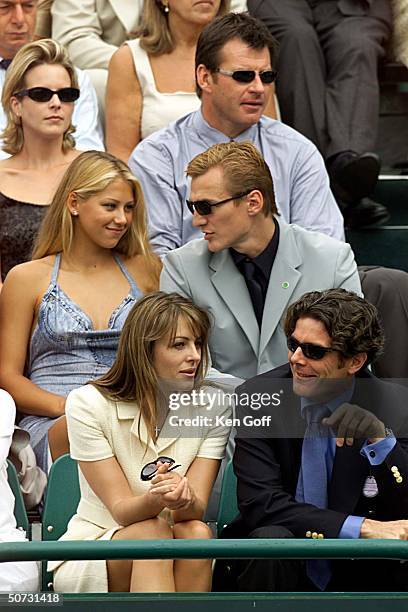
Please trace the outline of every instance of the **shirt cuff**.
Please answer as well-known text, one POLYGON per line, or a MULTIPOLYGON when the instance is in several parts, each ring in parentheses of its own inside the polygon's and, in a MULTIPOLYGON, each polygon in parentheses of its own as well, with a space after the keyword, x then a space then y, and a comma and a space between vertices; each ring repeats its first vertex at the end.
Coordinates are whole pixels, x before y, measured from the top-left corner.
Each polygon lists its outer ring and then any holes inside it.
POLYGON ((345 520, 339 533, 338 538, 345 539, 358 539, 360 536, 361 527, 362 523, 365 519, 365 517, 361 517, 352 515, 350 515, 345 520))
POLYGON ((396 443, 396 439, 394 435, 390 435, 383 439, 371 444, 366 441, 363 445, 360 451, 360 454, 368 459, 371 465, 379 465, 384 462, 385 459, 394 447, 396 443))

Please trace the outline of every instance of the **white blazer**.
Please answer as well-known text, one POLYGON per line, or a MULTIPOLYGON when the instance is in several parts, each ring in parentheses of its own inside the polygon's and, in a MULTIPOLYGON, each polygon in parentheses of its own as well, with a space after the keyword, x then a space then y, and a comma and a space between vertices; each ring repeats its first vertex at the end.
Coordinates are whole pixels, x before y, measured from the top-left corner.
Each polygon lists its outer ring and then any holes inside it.
POLYGON ((141 15, 143 0, 54 0, 52 8, 52 34, 54 38, 64 44, 67 48, 74 64, 83 69, 101 68, 107 69, 111 56, 122 43, 129 38, 129 34, 135 29, 141 15))

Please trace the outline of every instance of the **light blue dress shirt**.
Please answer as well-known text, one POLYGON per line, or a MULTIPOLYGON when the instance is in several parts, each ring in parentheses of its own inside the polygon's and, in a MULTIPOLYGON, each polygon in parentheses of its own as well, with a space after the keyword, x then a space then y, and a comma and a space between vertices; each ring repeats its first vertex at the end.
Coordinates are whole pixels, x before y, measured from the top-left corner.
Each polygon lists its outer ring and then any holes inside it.
MULTIPOLYGON (((185 203, 189 193, 189 186, 185 171, 190 160, 213 145, 231 140, 224 134, 207 124, 200 110, 184 116, 140 142, 129 159, 130 168, 142 185, 148 213, 151 240, 155 250, 160 256, 202 235, 200 230, 192 227, 192 216, 185 203)), ((296 131, 281 122, 263 116, 259 121, 234 139, 238 141, 251 141, 263 155, 272 173, 278 210, 281 215, 280 220, 287 223, 293 223, 309 230, 319 231, 340 240, 344 239, 343 218, 330 190, 329 181, 322 157, 313 143, 296 131)))

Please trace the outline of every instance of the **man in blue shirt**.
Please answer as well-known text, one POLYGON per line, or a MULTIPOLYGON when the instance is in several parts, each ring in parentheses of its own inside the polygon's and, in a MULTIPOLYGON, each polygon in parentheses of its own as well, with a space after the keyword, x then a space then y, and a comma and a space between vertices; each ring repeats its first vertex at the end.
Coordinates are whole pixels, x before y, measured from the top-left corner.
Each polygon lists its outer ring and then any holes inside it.
POLYGON ((278 121, 262 116, 272 92, 272 83, 274 79, 275 41, 264 24, 248 15, 232 13, 215 20, 205 28, 199 39, 196 54, 196 73, 197 91, 202 101, 201 110, 185 116, 145 139, 136 147, 129 161, 132 171, 140 179, 147 204, 151 241, 160 256, 200 236, 200 229, 192 226, 190 213, 185 203, 189 195, 189 187, 185 171, 190 160, 213 145, 230 141, 251 141, 261 153, 270 168, 274 178, 277 206, 283 221, 296 224, 306 229, 318 231, 339 239, 344 239, 343 218, 330 190, 329 181, 322 158, 314 145, 299 133, 278 121))
MULTIPOLYGON (((384 338, 375 307, 354 293, 341 289, 308 292, 289 307, 284 325, 288 348, 288 364, 247 381, 238 390, 237 417, 243 422, 245 413, 251 415, 251 398, 267 392, 270 397, 277 389, 281 398, 280 408, 263 407, 272 420, 268 428, 240 427, 237 434, 234 468, 238 481, 238 499, 240 516, 230 527, 225 536, 301 538, 371 538, 408 539, 408 480, 407 389, 375 378, 366 368, 383 349, 384 338)), ((407 590, 406 567, 394 561, 315 561, 253 560, 236 566, 239 589, 252 591, 273 590, 407 590)))

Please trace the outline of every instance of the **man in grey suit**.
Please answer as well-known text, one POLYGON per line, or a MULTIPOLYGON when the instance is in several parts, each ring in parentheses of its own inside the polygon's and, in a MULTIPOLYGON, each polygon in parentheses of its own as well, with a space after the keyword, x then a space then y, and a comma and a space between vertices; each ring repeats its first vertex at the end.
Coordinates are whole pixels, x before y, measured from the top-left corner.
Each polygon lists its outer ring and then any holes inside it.
POLYGON ((210 340, 210 350, 213 366, 220 371, 239 377, 248 378, 284 363, 287 358, 286 340, 282 325, 287 306, 308 291, 339 287, 362 293, 354 256, 349 245, 324 235, 278 221, 271 173, 265 161, 252 143, 245 141, 216 144, 196 157, 188 164, 187 173, 191 180, 191 199, 187 203, 193 215, 193 224, 204 233, 204 238, 192 241, 180 248, 168 253, 165 259, 161 279, 161 288, 166 291, 174 291, 192 298, 194 302, 208 309, 212 316, 214 324, 210 340))
POLYGON ((384 222, 389 218, 388 211, 380 204, 368 198, 373 190, 380 170, 380 158, 373 152, 376 142, 379 111, 378 60, 386 53, 384 48, 391 32, 391 2, 386 0, 248 0, 248 8, 251 14, 263 21, 280 43, 278 69, 277 92, 283 121, 312 140, 325 158, 334 194, 343 207, 346 225, 362 226, 384 222))

